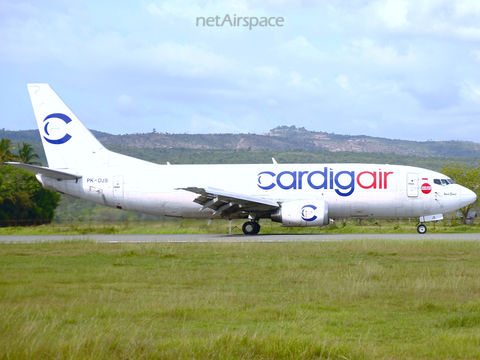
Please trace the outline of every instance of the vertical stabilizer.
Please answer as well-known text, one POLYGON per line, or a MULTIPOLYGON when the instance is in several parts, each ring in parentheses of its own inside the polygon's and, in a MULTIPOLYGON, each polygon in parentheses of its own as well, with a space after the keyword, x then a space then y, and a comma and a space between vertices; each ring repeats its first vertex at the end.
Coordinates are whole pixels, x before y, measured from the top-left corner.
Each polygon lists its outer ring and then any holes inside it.
POLYGON ((109 160, 109 152, 91 133, 79 120, 48 84, 28 84, 28 88, 39 130, 46 155, 49 167, 59 169, 77 168, 84 166, 94 167, 97 166, 108 166, 109 160))

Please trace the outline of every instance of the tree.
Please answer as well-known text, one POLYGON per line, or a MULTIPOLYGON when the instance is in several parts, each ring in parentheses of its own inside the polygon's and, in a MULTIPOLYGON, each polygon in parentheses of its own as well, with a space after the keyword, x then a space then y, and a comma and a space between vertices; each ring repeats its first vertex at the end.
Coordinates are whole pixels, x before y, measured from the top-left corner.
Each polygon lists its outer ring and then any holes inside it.
POLYGON ((18 156, 20 162, 22 163, 36 165, 43 165, 39 162, 32 159, 38 159, 39 157, 32 146, 28 143, 24 141, 22 145, 18 144, 18 147, 17 145, 19 155, 18 156))
POLYGON ((0 166, 0 220, 31 220, 35 219, 48 220, 53 219, 55 209, 59 204, 60 194, 42 188, 36 179, 35 175, 12 166, 0 166))
POLYGON ((28 185, 26 184, 23 172, 18 171, 17 169, 11 166, 2 166, 0 169, 0 186, 2 199, 2 205, 0 208, 0 220, 20 219, 24 219, 28 218, 28 214, 35 206, 30 197, 31 197, 27 190, 28 185))
POLYGON ((477 196, 477 200, 473 203, 465 207, 460 209, 462 216, 462 224, 465 224, 468 212, 477 204, 480 193, 480 167, 469 167, 465 165, 461 165, 457 163, 448 163, 443 167, 441 168, 440 172, 455 180, 456 183, 465 187, 473 191, 477 196))
POLYGON ((9 200, 13 202, 14 200, 14 198, 12 192, 8 187, 7 184, 4 183, 0 177, 0 205, 2 205, 3 204, 5 200, 9 200))
POLYGON ((11 152, 15 149, 16 149, 16 146, 12 144, 11 140, 9 139, 2 138, 0 141, 0 165, 1 165, 5 162, 18 160, 18 157, 11 152))

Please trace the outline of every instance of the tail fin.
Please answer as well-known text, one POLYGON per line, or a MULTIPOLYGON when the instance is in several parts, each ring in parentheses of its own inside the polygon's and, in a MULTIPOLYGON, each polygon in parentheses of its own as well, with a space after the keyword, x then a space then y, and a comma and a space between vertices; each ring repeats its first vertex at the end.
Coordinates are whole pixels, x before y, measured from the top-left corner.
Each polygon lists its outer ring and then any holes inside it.
POLYGON ((46 155, 49 167, 56 169, 69 169, 83 167, 130 166, 137 166, 154 165, 152 163, 109 151, 91 133, 79 120, 48 84, 28 84, 28 88, 35 115, 46 155))
POLYGON ((91 133, 78 119, 48 84, 28 84, 28 89, 33 107, 49 167, 60 169, 76 168, 84 166, 108 166, 108 151, 91 133))

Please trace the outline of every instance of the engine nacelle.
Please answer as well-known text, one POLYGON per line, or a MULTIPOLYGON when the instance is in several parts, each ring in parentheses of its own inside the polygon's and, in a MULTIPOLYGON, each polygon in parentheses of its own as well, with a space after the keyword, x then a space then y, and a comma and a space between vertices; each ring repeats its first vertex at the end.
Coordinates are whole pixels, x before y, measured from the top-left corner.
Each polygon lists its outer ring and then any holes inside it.
POLYGON ((286 202, 281 204, 281 208, 274 212, 271 216, 272 221, 279 222, 284 226, 291 227, 302 227, 323 226, 329 224, 328 209, 328 202, 321 200, 315 200, 311 201, 307 200, 286 202))

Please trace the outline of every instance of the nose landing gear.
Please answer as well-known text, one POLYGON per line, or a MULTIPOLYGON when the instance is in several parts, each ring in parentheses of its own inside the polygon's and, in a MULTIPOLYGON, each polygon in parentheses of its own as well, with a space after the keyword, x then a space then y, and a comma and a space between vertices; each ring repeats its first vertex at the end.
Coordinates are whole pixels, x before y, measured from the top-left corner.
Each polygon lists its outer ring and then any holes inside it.
POLYGON ((242 227, 242 230, 245 235, 255 235, 259 232, 261 227, 259 223, 255 221, 247 221, 249 222, 245 222, 242 227))
POLYGON ((419 222, 417 225, 417 232, 420 234, 424 234, 427 232, 427 228, 424 222, 438 221, 443 220, 443 214, 436 214, 434 215, 422 216, 419 218, 419 222))

